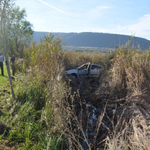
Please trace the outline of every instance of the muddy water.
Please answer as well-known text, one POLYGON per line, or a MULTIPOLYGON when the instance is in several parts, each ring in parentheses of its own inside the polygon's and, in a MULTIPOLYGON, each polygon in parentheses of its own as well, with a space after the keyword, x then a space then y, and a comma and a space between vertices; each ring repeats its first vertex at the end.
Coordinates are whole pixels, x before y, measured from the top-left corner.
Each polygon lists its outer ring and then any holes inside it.
MULTIPOLYGON (((95 143, 102 141, 102 137, 106 130, 105 126, 99 121, 101 119, 99 119, 103 114, 104 108, 102 107, 96 106, 95 101, 92 101, 93 97, 92 96, 98 88, 99 87, 99 83, 97 80, 89 79, 79 79, 77 80, 72 80, 71 85, 73 88, 74 89, 79 90, 79 92, 81 99, 86 101, 86 104, 84 103, 81 104, 84 106, 83 110, 81 109, 78 117, 82 120, 81 122, 83 130, 82 135, 81 135, 83 140, 81 140, 81 144, 83 149, 88 150, 86 149, 91 149, 93 148, 95 143)), ((100 105, 99 103, 98 105, 100 105)))
POLYGON ((99 130, 99 131, 97 131, 99 126, 99 118, 103 113, 103 108, 97 108, 91 104, 89 103, 87 103, 86 106, 86 119, 83 121, 86 121, 86 125, 84 127, 84 135, 81 136, 85 139, 86 136, 86 140, 83 140, 82 142, 82 146, 85 150, 89 148, 88 146, 89 144, 91 148, 94 143, 96 139, 96 137, 100 137, 101 136, 104 131, 105 133, 106 128, 101 124, 99 130), (100 130, 100 133, 97 134, 97 132, 99 132, 100 130))

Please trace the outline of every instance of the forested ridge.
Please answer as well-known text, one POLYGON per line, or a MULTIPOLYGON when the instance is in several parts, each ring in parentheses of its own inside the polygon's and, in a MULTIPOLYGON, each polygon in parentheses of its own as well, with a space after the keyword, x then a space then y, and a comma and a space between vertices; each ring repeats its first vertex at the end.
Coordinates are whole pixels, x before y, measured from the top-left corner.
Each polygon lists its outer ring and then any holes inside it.
POLYGON ((133 36, 117 34, 103 33, 86 32, 78 33, 62 33, 52 32, 54 33, 46 32, 39 32, 35 31, 33 37, 33 39, 37 42, 35 43, 39 43, 40 39, 43 39, 45 35, 49 34, 53 34, 56 37, 60 37, 64 42, 66 46, 76 46, 93 47, 101 47, 112 48, 116 48, 117 46, 121 46, 126 44, 130 39, 131 41, 131 45, 135 45, 133 46, 136 47, 140 46, 141 50, 145 50, 149 48, 150 44, 150 41, 146 39, 138 37, 133 37, 133 36))

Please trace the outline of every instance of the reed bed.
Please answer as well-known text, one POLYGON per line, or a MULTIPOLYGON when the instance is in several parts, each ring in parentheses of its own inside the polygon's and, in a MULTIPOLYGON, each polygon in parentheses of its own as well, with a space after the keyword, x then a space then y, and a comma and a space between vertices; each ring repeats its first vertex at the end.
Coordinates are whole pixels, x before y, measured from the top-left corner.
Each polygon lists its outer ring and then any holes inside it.
POLYGON ((118 47, 116 50, 108 53, 92 52, 81 52, 65 51, 61 48, 63 43, 60 38, 56 39, 51 35, 43 39, 40 44, 36 45, 34 44, 29 48, 25 50, 24 58, 18 68, 20 68, 15 78, 15 84, 16 100, 12 101, 11 99, 7 100, 8 104, 6 108, 8 110, 9 118, 3 117, 2 120, 6 121, 10 125, 10 129, 8 137, 11 143, 13 142, 16 148, 31 149, 65 149, 74 150, 78 149, 82 150, 87 149, 123 150, 127 149, 140 150, 149 150, 150 144, 150 127, 150 115, 149 111, 150 107, 149 95, 150 62, 149 51, 141 52, 139 48, 130 47, 128 42, 126 46, 118 47), (66 76, 65 70, 75 68, 82 64, 89 62, 102 65, 104 69, 103 73, 100 78, 94 80, 81 78, 79 79, 71 79, 66 76), (95 89, 90 88, 91 81, 93 84, 98 83, 99 87, 95 89))

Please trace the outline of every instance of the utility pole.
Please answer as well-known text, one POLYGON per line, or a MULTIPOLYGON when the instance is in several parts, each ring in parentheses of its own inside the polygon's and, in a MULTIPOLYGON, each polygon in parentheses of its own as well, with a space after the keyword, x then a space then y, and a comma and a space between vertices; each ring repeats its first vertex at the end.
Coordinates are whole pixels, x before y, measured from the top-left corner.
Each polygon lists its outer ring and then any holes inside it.
POLYGON ((6 61, 6 63, 8 75, 10 86, 13 100, 14 98, 15 100, 15 96, 12 84, 11 76, 10 71, 9 58, 8 60, 7 51, 6 42, 5 25, 6 18, 4 17, 6 12, 5 11, 5 5, 4 3, 4 7, 2 10, 2 5, 0 5, 1 9, 0 7, 1 16, 0 17, 1 21, 0 19, 1 23, 1 38, 3 41, 3 48, 6 61))

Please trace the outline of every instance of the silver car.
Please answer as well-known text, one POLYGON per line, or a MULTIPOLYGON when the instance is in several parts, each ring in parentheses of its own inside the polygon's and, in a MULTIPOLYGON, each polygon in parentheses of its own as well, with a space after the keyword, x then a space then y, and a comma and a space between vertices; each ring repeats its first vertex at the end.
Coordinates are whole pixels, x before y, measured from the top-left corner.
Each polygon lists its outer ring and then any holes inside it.
POLYGON ((99 77, 103 70, 103 67, 101 65, 95 64, 88 63, 84 64, 75 69, 67 70, 66 73, 68 75, 70 75, 75 78, 84 77, 99 77))

